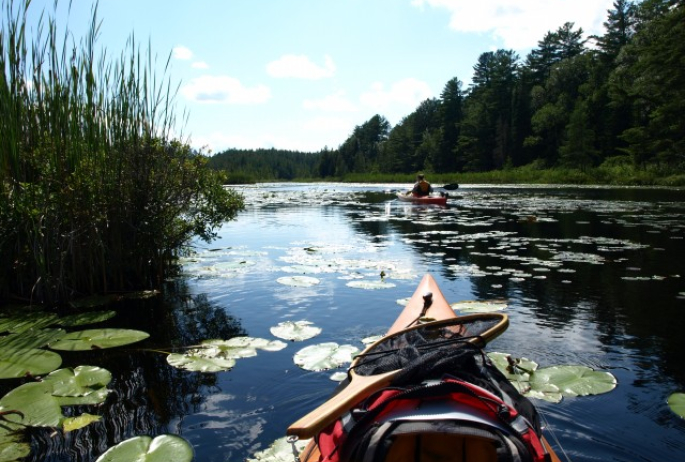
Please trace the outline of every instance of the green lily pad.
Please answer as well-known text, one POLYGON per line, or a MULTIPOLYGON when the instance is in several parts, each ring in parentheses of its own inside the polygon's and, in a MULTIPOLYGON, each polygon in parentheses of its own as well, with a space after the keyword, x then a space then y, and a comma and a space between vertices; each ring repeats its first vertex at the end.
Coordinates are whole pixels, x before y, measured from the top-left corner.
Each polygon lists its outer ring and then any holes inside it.
POLYGON ((41 348, 47 346, 50 342, 58 339, 67 334, 65 330, 58 328, 49 328, 45 329, 40 329, 32 330, 29 336, 24 333, 9 334, 0 338, 0 349, 4 348, 21 349, 28 349, 41 348))
POLYGON ((202 342, 201 346, 208 351, 207 356, 220 356, 228 358, 230 357, 236 359, 254 356, 257 354, 255 350, 260 349, 266 351, 279 351, 287 347, 287 344, 278 340, 271 341, 266 339, 243 336, 232 338, 228 340, 207 340, 202 342), (216 353, 211 350, 218 350, 216 353))
POLYGON ((82 396, 55 396, 55 398, 61 407, 71 406, 94 405, 98 405, 104 403, 111 391, 110 389, 102 387, 82 396))
POLYGON ((617 384, 617 380, 611 373, 600 371, 596 371, 591 368, 584 366, 554 366, 540 369, 531 375, 530 383, 533 387, 538 388, 545 384, 552 384, 559 388, 562 395, 569 397, 595 395, 609 392, 615 388, 617 384))
POLYGON ((495 366, 511 381, 528 382, 530 379, 530 374, 537 370, 538 364, 526 358, 515 358, 508 354, 499 352, 488 352, 487 354, 495 366), (512 365, 508 358, 511 358, 511 360, 516 366, 512 365))
POLYGON ((67 368, 58 370, 51 373, 45 377, 43 381, 51 383, 53 387, 53 395, 63 397, 84 397, 93 393, 109 384, 112 378, 111 373, 106 369, 94 366, 79 366, 73 369, 67 368))
POLYGON ((0 379, 24 377, 28 375, 35 376, 48 373, 57 369, 62 364, 62 359, 60 355, 54 352, 37 349, 17 349, 5 347, 0 350, 0 379))
POLYGON ((351 281, 346 284, 348 287, 369 290, 375 290, 388 289, 397 286, 393 283, 382 281, 376 281, 354 280, 356 281, 351 281))
POLYGON ((94 462, 128 462, 132 461, 139 462, 190 462, 193 458, 193 450, 190 444, 183 438, 173 435, 160 435, 153 439, 148 436, 139 436, 124 441, 109 449, 94 462))
POLYGON ((103 322, 112 318, 117 314, 115 310, 109 310, 107 311, 96 311, 80 313, 66 316, 60 318, 59 323, 60 325, 69 327, 85 325, 103 322))
POLYGON ((321 328, 313 326, 311 322, 305 321, 286 321, 280 323, 276 326, 270 328, 270 332, 276 337, 293 341, 300 341, 312 338, 320 334, 322 330, 321 328))
POLYGON ((236 359, 257 356, 257 349, 268 351, 280 351, 288 345, 281 341, 270 341, 266 339, 242 336, 226 340, 205 340, 199 347, 190 349, 184 353, 178 353, 170 354, 167 358, 167 362, 175 367, 192 371, 205 372, 216 372, 228 370, 235 366, 236 359))
POLYGON ((52 384, 43 382, 30 382, 22 385, 12 390, 0 399, 0 411, 19 411, 24 415, 12 414, 8 414, 4 416, 6 420, 28 426, 49 427, 55 427, 59 426, 63 417, 59 403, 52 394, 52 384))
POLYGON ((76 417, 69 417, 64 419, 62 424, 64 432, 67 432, 82 428, 94 422, 101 420, 102 416, 93 415, 86 413, 76 417))
POLYGON ((236 360, 232 358, 208 357, 193 353, 197 350, 183 354, 173 353, 167 356, 167 362, 172 366, 181 369, 197 372, 208 372, 206 373, 225 371, 229 370, 235 366, 236 360))
POLYGON ((507 308, 507 304, 502 301, 463 301, 461 302, 454 303, 450 305, 455 311, 459 311, 463 313, 482 313, 502 311, 507 308))
POLYGON ((289 276, 285 277, 277 278, 277 282, 281 284, 293 287, 310 287, 316 285, 320 283, 319 279, 313 277, 303 276, 289 276))
POLYGON ((295 364, 303 369, 311 371, 321 371, 336 368, 344 364, 351 362, 354 354, 360 351, 358 348, 352 345, 340 345, 334 342, 328 342, 309 346, 304 348, 295 354, 294 359, 295 364))
POLYGON ((0 318, 0 332, 21 333, 34 329, 41 329, 56 324, 59 318, 56 314, 44 312, 29 312, 25 313, 16 313, 10 316, 0 318))
MULTIPOLYGON (((246 462, 293 462, 293 445, 287 441, 289 437, 282 437, 275 441, 265 450, 256 452, 253 457, 246 460, 246 462)), ((310 440, 297 440, 294 444, 298 453, 301 453, 305 448, 309 441, 310 440)))
POLYGON ((111 348, 135 343, 143 340, 149 337, 148 333, 139 330, 123 329, 90 329, 81 331, 72 332, 57 340, 49 343, 49 347, 56 350, 71 351, 85 351, 95 349, 100 349, 111 348))
POLYGON ((669 396, 667 402, 672 411, 680 417, 685 418, 685 393, 674 393, 669 396))
POLYGON ((527 389, 519 390, 525 397, 538 399, 554 403, 558 403, 562 401, 563 395, 560 390, 556 385, 549 383, 539 383, 533 384, 529 382, 524 382, 524 384, 528 386, 527 389))
POLYGON ((23 441, 23 437, 21 432, 5 427, 10 426, 5 422, 0 428, 0 462, 10 462, 17 461, 26 457, 29 456, 31 449, 30 444, 23 441))

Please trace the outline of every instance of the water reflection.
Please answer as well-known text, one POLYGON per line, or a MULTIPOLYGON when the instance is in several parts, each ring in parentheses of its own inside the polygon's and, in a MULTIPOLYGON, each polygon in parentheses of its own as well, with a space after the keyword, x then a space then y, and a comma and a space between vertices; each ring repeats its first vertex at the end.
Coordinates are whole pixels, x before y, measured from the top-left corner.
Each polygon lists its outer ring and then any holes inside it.
POLYGON ((683 271, 685 229, 683 191, 597 188, 462 187, 447 207, 411 206, 394 200, 395 185, 317 185, 277 184, 244 187, 249 209, 219 231, 219 240, 184 263, 184 277, 170 283, 163 298, 145 302, 128 302, 108 325, 148 330, 152 335, 141 347, 65 355, 65 365, 94 364, 112 370, 114 395, 96 413, 108 416, 104 421, 65 435, 34 431, 34 461, 91 461, 114 443, 138 434, 176 433, 190 440, 200 461, 243 460, 282 436, 287 425, 322 402, 335 387, 328 374, 305 372, 293 365, 292 357, 299 349, 315 343, 332 341, 358 345, 362 337, 384 332, 401 309, 396 300, 410 296, 421 274, 433 273, 449 301, 505 299, 511 327, 491 348, 536 360, 540 365, 579 364, 612 372, 620 381, 617 389, 606 395, 565 400, 557 405, 536 401, 572 460, 677 460, 685 450, 685 424, 671 413, 664 402, 671 391, 685 391, 685 331, 683 271), (320 336, 304 342, 291 342, 286 349, 240 360, 232 371, 213 374, 190 373, 169 367, 163 354, 213 338, 228 339, 241 334, 271 339, 270 327, 284 320, 307 320, 324 329, 320 336), (349 280, 378 280, 382 271, 396 288, 370 291, 348 287, 349 280), (310 288, 294 288, 277 283, 279 277, 296 275, 315 277, 321 282, 310 288))

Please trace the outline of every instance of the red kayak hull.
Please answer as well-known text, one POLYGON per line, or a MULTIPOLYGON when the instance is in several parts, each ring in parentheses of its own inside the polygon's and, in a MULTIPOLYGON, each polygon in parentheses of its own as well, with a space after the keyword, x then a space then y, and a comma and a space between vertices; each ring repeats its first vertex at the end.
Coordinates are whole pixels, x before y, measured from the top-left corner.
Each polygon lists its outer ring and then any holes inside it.
POLYGON ((447 201, 447 196, 415 196, 411 194, 397 193, 397 197, 399 201, 406 202, 416 204, 444 205, 446 205, 447 201))

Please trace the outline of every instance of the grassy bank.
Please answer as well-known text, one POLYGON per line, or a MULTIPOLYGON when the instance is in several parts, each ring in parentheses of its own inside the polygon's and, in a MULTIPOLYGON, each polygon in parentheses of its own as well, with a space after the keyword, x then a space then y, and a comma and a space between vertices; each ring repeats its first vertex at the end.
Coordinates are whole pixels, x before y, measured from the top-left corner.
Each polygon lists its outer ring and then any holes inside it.
MULTIPOLYGON (((427 172, 426 176, 429 181, 436 184, 447 184, 451 183, 468 184, 559 184, 592 185, 639 186, 652 186, 685 187, 685 173, 675 174, 671 171, 667 173, 656 165, 638 168, 634 166, 627 158, 613 158, 596 168, 583 170, 556 168, 552 169, 542 168, 536 165, 531 165, 487 172, 444 174, 427 172)), ((340 181, 349 182, 374 183, 413 183, 415 179, 415 174, 385 174, 370 173, 366 174, 349 174, 340 181)))

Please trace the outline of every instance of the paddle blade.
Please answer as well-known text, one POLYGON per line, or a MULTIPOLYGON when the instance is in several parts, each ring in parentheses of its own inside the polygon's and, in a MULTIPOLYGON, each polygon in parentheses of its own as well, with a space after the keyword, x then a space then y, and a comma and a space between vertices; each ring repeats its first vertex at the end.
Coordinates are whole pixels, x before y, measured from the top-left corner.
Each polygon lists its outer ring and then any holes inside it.
POLYGON ((459 184, 455 183, 453 184, 447 184, 442 187, 443 189, 448 190, 455 190, 459 188, 459 184))

